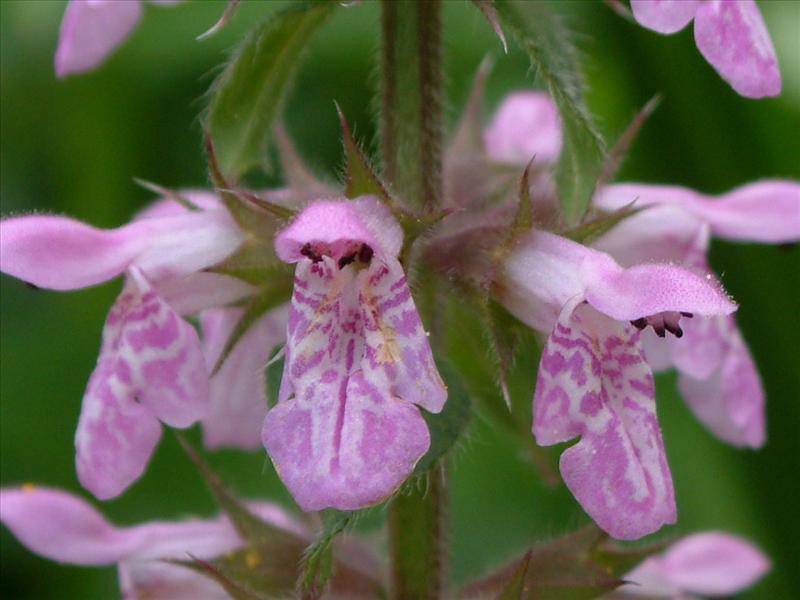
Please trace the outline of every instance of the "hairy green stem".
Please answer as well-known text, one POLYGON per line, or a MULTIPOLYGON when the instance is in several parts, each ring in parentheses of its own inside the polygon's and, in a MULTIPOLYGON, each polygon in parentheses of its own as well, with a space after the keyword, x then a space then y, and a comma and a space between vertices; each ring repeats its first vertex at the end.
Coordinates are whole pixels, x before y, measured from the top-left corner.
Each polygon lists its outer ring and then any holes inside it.
POLYGON ((431 213, 440 208, 442 197, 442 150, 443 128, 442 105, 442 6, 440 0, 383 0, 382 11, 383 44, 382 59, 381 120, 381 145, 384 175, 407 208, 416 212, 431 213))
MULTIPOLYGON (((383 176, 404 208, 419 215, 432 214, 440 209, 442 202, 442 148, 443 132, 442 99, 442 0, 382 0, 381 118, 380 123, 383 176)), ((392 567, 392 598, 435 600, 442 596, 444 583, 446 482, 444 467, 439 463, 418 479, 413 481, 391 502, 388 518, 392 567)))
POLYGON ((409 490, 399 493, 390 506, 388 519, 392 568, 392 578, 391 597, 396 600, 416 599, 423 600, 436 600, 443 597, 445 562, 446 558, 443 550, 446 540, 445 512, 447 491, 445 468, 441 463, 437 463, 421 479, 410 482, 409 490))

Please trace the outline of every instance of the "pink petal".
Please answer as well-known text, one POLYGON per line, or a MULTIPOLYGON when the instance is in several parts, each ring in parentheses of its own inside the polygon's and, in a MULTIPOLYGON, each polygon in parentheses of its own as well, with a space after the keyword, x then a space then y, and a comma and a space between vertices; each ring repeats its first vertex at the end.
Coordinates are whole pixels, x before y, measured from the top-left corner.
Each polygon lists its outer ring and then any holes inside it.
POLYGON ((180 277, 218 263, 235 250, 244 238, 225 210, 213 210, 156 219, 143 219, 113 230, 100 230, 68 218, 52 216, 29 216, 0 220, 0 270, 40 287, 62 290, 74 289, 94 285, 115 277, 132 265, 137 265, 153 282, 168 277, 180 277))
POLYGON ((315 201, 304 210, 285 228, 276 237, 275 246, 278 257, 285 262, 296 262, 303 257, 301 250, 307 243, 321 245, 328 247, 328 254, 338 259, 344 253, 355 243, 364 243, 370 246, 377 255, 385 258, 398 256, 402 245, 402 231, 387 207, 374 198, 365 196, 353 201, 337 199, 315 201))
POLYGON ((404 400, 421 406, 431 412, 437 413, 441 411, 447 398, 447 391, 435 364, 426 332, 421 321, 400 263, 393 259, 384 264, 374 265, 364 274, 359 301, 362 313, 365 341, 365 356, 361 364, 367 378, 374 382, 381 381, 391 389, 391 394, 404 400))
MULTIPOLYGON (((679 364, 679 389, 697 418, 721 439, 734 445, 757 448, 763 446, 766 436, 765 394, 759 376, 751 355, 737 328, 733 316, 708 318, 708 328, 714 328, 713 334, 719 339, 724 352, 717 368, 703 379, 692 376, 687 364, 679 364)), ((686 328, 686 337, 693 334, 686 328)), ((692 337, 685 342, 694 342, 692 337)))
MULTIPOLYGON (((339 269, 333 258, 326 256, 316 263, 306 259, 298 263, 287 333, 286 361, 279 404, 269 412, 264 423, 263 442, 281 477, 301 507, 308 511, 331 507, 343 510, 351 510, 377 503, 392 493, 408 476, 430 444, 427 427, 418 410, 411 402, 426 396, 421 391, 408 400, 397 397, 385 372, 371 365, 367 348, 378 357, 395 360, 394 349, 379 342, 375 331, 365 340, 368 315, 360 300, 361 294, 371 293, 369 281, 383 264, 374 258, 370 267, 356 272, 351 264, 339 269)), ((381 314, 389 315, 391 309, 387 306, 381 314)))
POLYGON ((22 488, 3 488, 0 492, 0 519, 28 550, 57 562, 86 565, 105 565, 115 563, 138 549, 143 539, 136 530, 119 530, 109 523, 90 505, 79 497, 57 490, 24 485, 22 488))
POLYGON ((695 18, 695 38, 698 48, 705 58, 730 85, 742 96, 757 98, 779 95, 781 90, 781 77, 774 48, 762 16, 754 0, 723 1, 719 0, 708 0, 698 8, 695 18))
POLYGON ((117 496, 142 474, 160 436, 159 419, 172 427, 185 428, 203 417, 208 409, 208 375, 197 335, 194 329, 153 292, 145 278, 135 268, 130 274, 127 285, 109 313, 103 332, 103 341, 97 365, 89 381, 76 434, 76 459, 79 478, 82 484, 101 500, 117 496))
MULTIPOLYGON (((216 374, 212 377, 210 390, 211 400, 210 411, 203 421, 204 443, 207 448, 234 447, 253 450, 261 445, 261 428, 267 412, 266 381, 265 368, 272 349, 285 341, 287 310, 282 307, 269 312, 259 319, 239 341, 216 374)), ((243 313, 243 308, 219 308, 205 311, 201 317, 204 349, 209 369, 213 368, 243 313)))
POLYGON ((710 532, 689 536, 672 545, 660 560, 663 571, 678 588, 692 594, 723 596, 735 594, 751 586, 770 569, 770 561, 758 548, 742 538, 719 532, 710 532))
MULTIPOLYGON (((621 265, 625 267, 651 262, 669 262, 684 264, 688 255, 699 248, 705 254, 710 242, 710 228, 701 218, 679 206, 672 204, 650 205, 640 212, 621 221, 593 243, 593 247, 610 255, 621 265)), ((636 197, 623 194, 622 198, 630 197, 632 201, 636 197)), ((608 186, 614 188, 628 186, 608 186)), ((609 196, 601 193, 604 198, 609 196)))
POLYGON ((800 241, 800 184, 792 181, 766 180, 739 187, 717 198, 698 203, 692 207, 693 211, 709 223, 715 236, 725 239, 771 243, 790 243, 800 241))
MULTIPOLYGON (((594 199, 594 205, 608 211, 616 210, 634 201, 637 206, 660 205, 675 205, 699 221, 709 224, 715 236, 729 239, 770 243, 785 243, 800 240, 800 184, 787 180, 764 180, 739 187, 715 198, 682 187, 639 184, 621 184, 605 186, 594 199)), ((666 228, 679 226, 674 221, 685 222, 689 216, 681 217, 674 208, 669 214, 669 222, 663 208, 646 210, 616 226, 615 230, 631 221, 648 228, 657 227, 651 232, 658 238, 664 237, 660 233, 666 228), (656 223, 660 216, 664 217, 664 224, 659 228, 656 223)), ((630 224, 628 231, 635 226, 630 224)))
POLYGON ((141 15, 141 5, 139 0, 69 0, 62 22, 58 47, 55 58, 55 70, 59 78, 91 70, 100 65, 130 34, 137 24, 141 15))
POLYGON ((180 278, 166 279, 156 285, 158 293, 179 315, 192 315, 208 309, 227 306, 248 298, 254 294, 255 288, 241 280, 233 277, 216 273, 202 271, 180 278))
POLYGON ((635 19, 642 26, 662 34, 671 34, 680 31, 694 18, 700 2, 696 0, 631 0, 631 9, 635 19))
POLYGON ((540 364, 534 400, 534 434, 540 445, 553 445, 580 436, 580 441, 562 453, 560 467, 564 481, 581 505, 600 527, 618 539, 637 539, 659 529, 662 525, 676 522, 676 510, 672 483, 655 409, 655 389, 651 370, 639 352, 638 334, 631 326, 615 323, 588 306, 572 302, 566 306, 547 342, 540 364))
POLYGON ((534 231, 521 239, 506 261, 498 283, 498 295, 504 305, 516 316, 532 327, 545 332, 550 331, 562 307, 576 297, 584 298, 598 310, 617 320, 627 321, 667 311, 690 312, 694 314, 728 314, 737 308, 714 281, 677 266, 666 264, 645 264, 623 269, 608 255, 559 236, 541 231, 534 231))
POLYGON ((506 97, 483 134, 484 142, 489 158, 495 162, 522 165, 526 165, 535 156, 537 165, 554 164, 558 159, 562 145, 562 133, 558 109, 547 94, 538 92, 516 92, 506 97))

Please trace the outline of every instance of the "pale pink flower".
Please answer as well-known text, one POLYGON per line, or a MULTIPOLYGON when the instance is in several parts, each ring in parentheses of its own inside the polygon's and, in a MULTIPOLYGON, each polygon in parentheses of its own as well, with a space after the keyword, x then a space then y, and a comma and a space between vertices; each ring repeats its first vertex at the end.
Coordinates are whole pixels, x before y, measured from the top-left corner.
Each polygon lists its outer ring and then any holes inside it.
POLYGON ((683 313, 703 315, 729 314, 737 308, 717 285, 683 268, 666 264, 648 264, 622 268, 608 255, 550 233, 534 231, 520 238, 507 258, 496 288, 501 302, 523 322, 549 336, 540 361, 533 408, 533 432, 539 445, 549 445, 566 442, 580 435, 581 440, 561 454, 560 468, 564 481, 588 514, 608 533, 619 539, 637 539, 676 519, 674 492, 656 414, 654 376, 642 354, 639 331, 630 323, 641 320, 655 327, 677 328, 683 313))
POLYGON ((276 469, 300 506, 308 511, 332 508, 351 510, 377 503, 392 493, 411 473, 430 445, 430 436, 418 406, 439 413, 446 399, 446 389, 440 377, 398 256, 402 243, 402 231, 385 205, 374 198, 363 197, 351 202, 343 199, 323 200, 312 203, 276 237, 276 252, 283 261, 297 264, 287 332, 285 366, 277 405, 266 416, 262 439, 276 469))

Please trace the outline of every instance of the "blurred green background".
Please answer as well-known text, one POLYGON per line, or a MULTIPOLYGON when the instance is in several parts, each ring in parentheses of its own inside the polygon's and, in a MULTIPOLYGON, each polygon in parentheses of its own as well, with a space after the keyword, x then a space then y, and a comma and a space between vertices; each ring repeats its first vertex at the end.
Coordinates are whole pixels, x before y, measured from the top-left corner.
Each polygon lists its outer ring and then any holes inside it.
MULTIPOLYGON (((207 87, 227 52, 251 25, 283 2, 245 2, 224 32, 200 44, 193 39, 219 18, 225 2, 191 2, 172 8, 146 7, 145 19, 130 40, 98 71, 64 81, 55 80, 52 64, 64 2, 2 0, 0 4, 0 128, 0 210, 4 216, 33 210, 65 213, 106 228, 123 223, 151 197, 131 180, 135 176, 173 187, 207 185, 199 119, 207 87)), ((695 49, 690 29, 666 38, 624 21, 599 1, 561 4, 579 38, 590 90, 589 103, 608 139, 615 138, 635 112, 655 93, 663 94, 662 104, 641 135, 618 179, 683 184, 712 194, 763 177, 800 177, 800 1, 760 2, 779 56, 785 83, 782 98, 758 101, 744 100, 723 83, 695 49)), ((658 377, 659 411, 678 498, 679 524, 663 534, 720 528, 750 537, 772 557, 775 569, 746 598, 792 598, 800 587, 800 483, 800 364, 798 304, 800 253, 797 248, 714 243, 711 260, 727 288, 740 303, 739 321, 761 371, 768 396, 769 441, 761 452, 734 450, 713 439, 691 416, 676 392, 673 374, 658 377)), ((0 466, 3 486, 30 481, 80 492, 73 464, 73 440, 83 389, 95 362, 104 315, 118 290, 118 282, 75 293, 37 292, 6 276, 0 277, 0 466)), ((582 525, 588 520, 565 489, 547 490, 524 458, 522 447, 477 418, 452 459, 451 575, 459 583, 514 555, 532 543, 582 525)), ((285 121, 305 158, 321 172, 332 176, 340 166, 338 126, 332 100, 337 99, 361 139, 374 142, 373 103, 378 26, 378 7, 370 3, 341 9, 311 45, 285 109, 285 121)), ((488 52, 497 58, 489 88, 490 108, 508 91, 532 86, 526 58, 516 49, 506 56, 480 14, 465 0, 453 0, 446 5, 448 119, 452 123, 463 105, 473 71, 488 52)), ((165 436, 146 475, 119 499, 104 504, 101 509, 118 524, 215 511, 202 483, 170 436, 165 436)), ((25 551, 5 529, 0 534, 0 595, 4 598, 85 599, 118 597, 114 568, 85 569, 49 563, 25 551)), ((264 454, 221 451, 210 458, 234 489, 248 496, 268 496, 291 506, 264 454)))

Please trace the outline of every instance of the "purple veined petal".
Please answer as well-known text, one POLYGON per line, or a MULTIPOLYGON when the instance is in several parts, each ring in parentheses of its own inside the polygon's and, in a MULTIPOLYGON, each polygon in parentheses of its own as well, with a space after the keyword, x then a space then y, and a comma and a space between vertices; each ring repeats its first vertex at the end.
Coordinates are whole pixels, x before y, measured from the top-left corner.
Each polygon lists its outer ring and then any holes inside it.
POLYGON ((781 77, 774 48, 762 16, 754 0, 739 0, 735 1, 707 0, 696 10, 694 31, 697 47, 705 58, 717 71, 740 95, 751 98, 760 98, 779 95, 781 91, 781 77))
POLYGON ((693 377, 684 366, 679 366, 678 387, 695 416, 702 422, 719 438, 736 446, 758 448, 764 445, 766 437, 765 395, 756 366, 732 316, 713 318, 716 333, 724 343, 725 354, 721 358, 718 368, 703 379, 693 377))
POLYGON ((319 253, 334 256, 337 260, 352 251, 354 244, 367 244, 381 258, 394 258, 399 254, 402 244, 402 230, 387 207, 374 197, 364 196, 353 201, 340 199, 320 200, 309 205, 286 227, 276 237, 275 246, 278 257, 285 262, 291 263, 299 261, 303 256, 303 249, 308 243, 319 249, 319 253))
POLYGON ((155 286, 159 295, 180 315, 193 315, 209 309, 228 306, 251 296, 256 291, 253 286, 237 278, 217 273, 201 271, 181 278, 166 279, 155 286))
POLYGON ((558 159, 562 145, 562 133, 560 119, 557 107, 546 93, 527 91, 512 93, 506 97, 483 134, 484 144, 489 158, 495 162, 526 166, 535 155, 535 163, 541 165, 554 164, 558 159))
POLYGON ((141 273, 132 268, 125 287, 109 313, 103 332, 103 340, 98 362, 86 390, 76 436, 76 463, 80 482, 99 499, 107 499, 118 495, 142 474, 161 435, 159 420, 173 427, 184 428, 201 419, 208 411, 208 374, 197 334, 194 329, 154 292, 141 273))
POLYGON ((566 305, 546 344, 539 367, 534 403, 533 432, 539 445, 550 445, 568 441, 580 435, 580 441, 562 453, 560 461, 561 474, 567 486, 584 509, 602 529, 617 539, 638 539, 676 520, 676 508, 671 477, 656 415, 654 381, 649 367, 641 354, 638 342, 639 334, 630 326, 614 322, 578 299, 566 305))
POLYGON ((72 219, 55 216, 28 216, 0 220, 0 270, 39 287, 60 290, 70 290, 98 284, 117 276, 134 263, 153 281, 169 277, 179 277, 218 263, 235 250, 245 238, 225 210, 197 212, 157 219, 143 219, 113 230, 100 230, 72 219))
POLYGON ((378 371, 360 369, 365 352, 364 319, 359 301, 360 285, 369 271, 356 272, 351 265, 339 270, 333 258, 326 256, 318 261, 303 260, 298 263, 287 332, 287 349, 280 401, 266 416, 262 436, 263 442, 280 476, 300 506, 308 512, 330 507, 342 510, 352 510, 380 502, 394 491, 407 477, 429 446, 429 434, 424 420, 414 405, 393 395, 386 381, 377 379, 378 371))
POLYGON ((705 595, 724 596, 734 594, 749 587, 764 575, 771 567, 769 559, 754 545, 739 537, 719 532, 710 532, 689 536, 672 545, 663 556, 662 563, 663 569, 677 586, 689 593, 705 595))
POLYGON ((421 406, 431 412, 437 413, 441 411, 447 398, 447 389, 438 372, 426 333, 416 308, 402 267, 397 260, 393 259, 384 264, 374 261, 369 270, 358 275, 362 282, 359 301, 362 310, 365 341, 365 355, 362 364, 366 378, 385 381, 389 385, 392 395, 421 406))
POLYGON ((62 21, 59 42, 55 57, 55 70, 59 78, 91 70, 100 65, 130 34, 136 26, 141 16, 142 8, 139 0, 71 0, 68 4, 62 21))
POLYGON ((680 31, 693 19, 698 8, 701 3, 697 0, 631 0, 631 9, 635 19, 642 26, 662 34, 671 34, 680 31))
POLYGON ((124 557, 134 552, 141 546, 142 538, 138 531, 127 531, 118 529, 106 521, 104 517, 83 499, 63 491, 35 486, 24 486, 20 488, 3 488, 0 492, 0 518, 23 545, 36 554, 58 562, 85 565, 104 565, 116 563, 124 557))
MULTIPOLYGON (((288 311, 286 306, 271 311, 262 316, 239 341, 216 374, 211 379, 210 395, 211 399, 210 411, 203 421, 204 444, 207 448, 234 447, 245 449, 255 449, 261 445, 261 429, 267 410, 266 383, 266 366, 271 350, 285 340, 286 324, 288 311)), ((213 368, 243 313, 242 308, 219 308, 206 311, 201 315, 204 349, 209 369, 213 368)))

